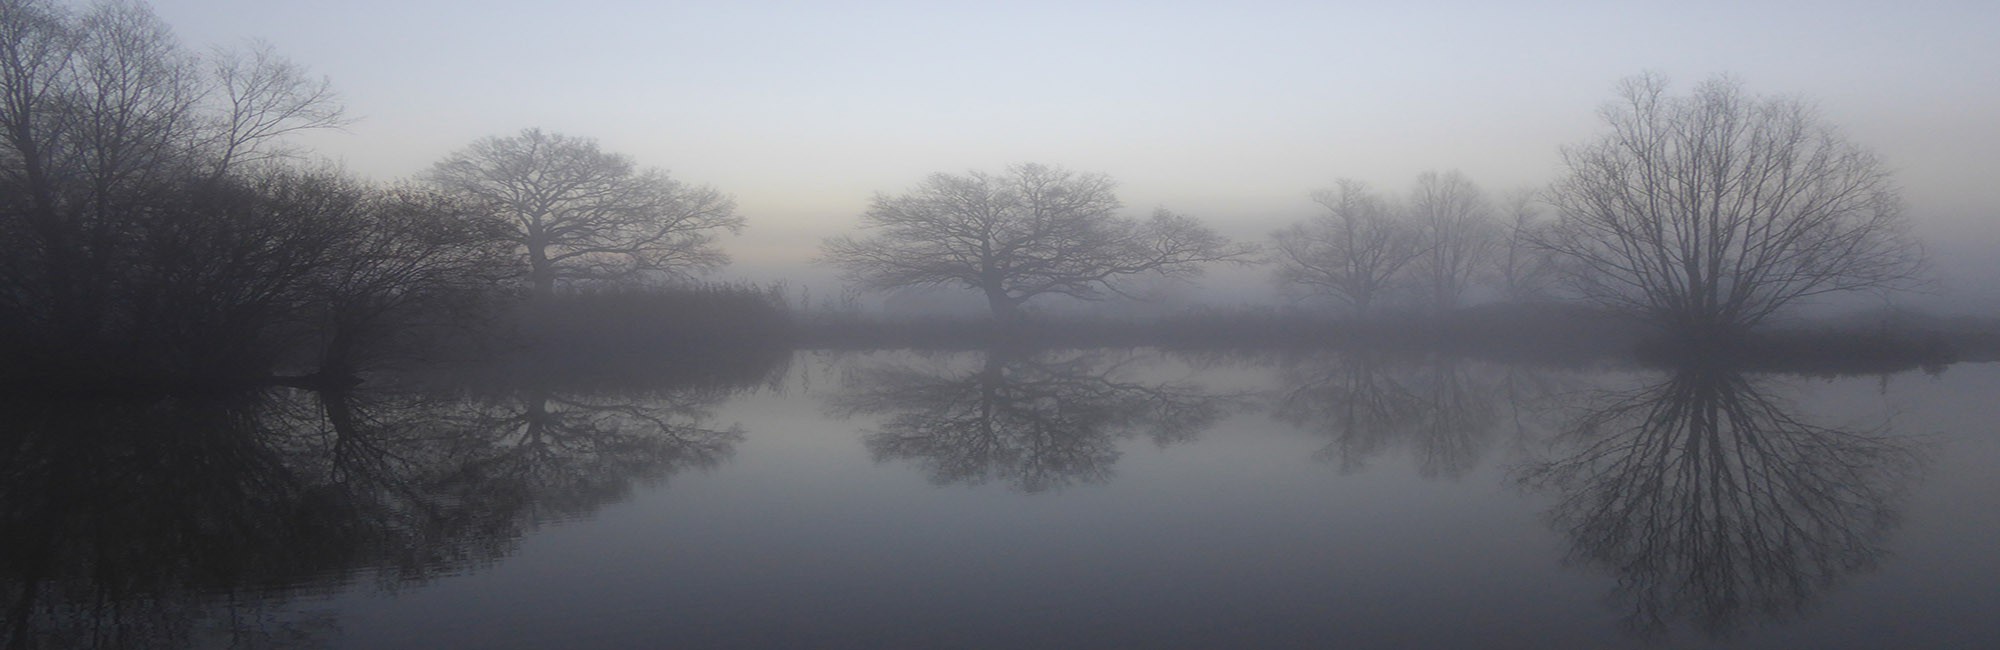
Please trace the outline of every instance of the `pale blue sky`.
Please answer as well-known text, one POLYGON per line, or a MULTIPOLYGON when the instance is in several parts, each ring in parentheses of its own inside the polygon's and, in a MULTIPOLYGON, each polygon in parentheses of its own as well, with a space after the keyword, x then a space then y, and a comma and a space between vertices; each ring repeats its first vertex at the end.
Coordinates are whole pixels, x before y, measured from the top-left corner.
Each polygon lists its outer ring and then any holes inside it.
MULTIPOLYGON (((799 274, 822 236, 852 228, 871 193, 906 189, 926 174, 1036 161, 1112 174, 1135 215, 1160 205, 1206 218, 1231 235, 1253 239, 1312 211, 1307 192, 1348 176, 1400 191, 1420 170, 1459 168, 1493 191, 1546 182, 1556 174, 1557 147, 1597 133, 1596 111, 1619 78, 1652 69, 1689 85, 1717 72, 1735 74, 1755 92, 1810 96, 1856 140, 1884 154, 1899 172, 1913 218, 1942 255, 1997 257, 2000 245, 2000 2, 1582 2, 1578 3, 1102 2, 507 2, 162 0, 154 8, 191 44, 216 44, 259 36, 333 81, 361 120, 346 133, 314 136, 309 145, 368 177, 400 179, 476 138, 536 126, 580 136, 735 196, 751 228, 726 244, 739 263, 732 277, 771 278, 799 274)), ((2000 262, 1953 273, 1960 288, 2000 287, 2000 262)))

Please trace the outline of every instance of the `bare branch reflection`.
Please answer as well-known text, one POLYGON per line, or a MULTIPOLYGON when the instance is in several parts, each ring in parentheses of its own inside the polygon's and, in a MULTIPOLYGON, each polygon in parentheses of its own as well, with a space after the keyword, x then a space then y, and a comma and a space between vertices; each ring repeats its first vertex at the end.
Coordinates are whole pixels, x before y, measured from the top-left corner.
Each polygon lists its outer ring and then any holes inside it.
POLYGON ((396 390, 276 391, 212 400, 0 404, 0 647, 191 647, 216 636, 280 635, 252 645, 319 645, 337 634, 338 622, 287 605, 296 596, 331 591, 364 576, 389 590, 483 567, 509 555, 524 533, 551 520, 580 516, 628 495, 635 484, 660 480, 682 469, 712 466, 728 456, 743 432, 708 425, 712 408, 731 392, 726 386, 664 389, 624 397, 570 394, 546 388, 476 395, 396 390))
POLYGON ((1571 540, 1571 559, 1610 570, 1619 578, 1615 601, 1627 610, 1623 623, 1642 636, 1663 634, 1677 621, 1689 621, 1711 637, 1727 637, 1751 621, 1788 619, 1808 608, 1819 592, 1856 573, 1872 569, 1885 555, 1883 541, 1897 520, 1897 496, 1920 463, 1912 444, 1877 430, 1848 430, 1808 422, 1743 374, 1730 368, 1699 366, 1679 369, 1663 381, 1631 392, 1598 394, 1558 437, 1565 456, 1523 468, 1522 482, 1557 493, 1550 521, 1571 540))
POLYGON ((864 414, 885 416, 879 428, 867 434, 864 442, 877 460, 912 460, 925 467, 934 483, 978 484, 997 480, 1028 493, 1108 480, 1119 456, 1118 441, 1142 434, 1161 446, 1193 439, 1224 416, 1237 401, 1185 383, 1130 380, 1145 358, 1105 353, 1034 353, 997 349, 985 352, 980 366, 971 369, 886 365, 859 369, 848 377, 848 389, 832 400, 831 411, 842 418, 864 414))
POLYGON ((1423 477, 1459 478, 1478 465, 1492 445, 1494 430, 1504 421, 1499 384, 1477 376, 1467 361, 1436 355, 1413 361, 1393 359, 1376 352, 1357 350, 1327 350, 1297 357, 1283 367, 1284 385, 1292 387, 1279 397, 1273 413, 1282 421, 1321 433, 1332 439, 1317 455, 1349 472, 1365 468, 1370 461, 1398 445, 1408 445, 1423 477))
POLYGON ((703 425, 729 390, 692 389, 621 398, 607 395, 562 395, 541 386, 514 393, 486 398, 456 414, 463 426, 481 430, 487 435, 465 438, 454 454, 467 460, 439 484, 468 493, 514 494, 541 517, 558 517, 587 512, 604 503, 625 497, 634 485, 658 480, 683 469, 713 467, 728 457, 743 435, 739 427, 714 428, 703 425))

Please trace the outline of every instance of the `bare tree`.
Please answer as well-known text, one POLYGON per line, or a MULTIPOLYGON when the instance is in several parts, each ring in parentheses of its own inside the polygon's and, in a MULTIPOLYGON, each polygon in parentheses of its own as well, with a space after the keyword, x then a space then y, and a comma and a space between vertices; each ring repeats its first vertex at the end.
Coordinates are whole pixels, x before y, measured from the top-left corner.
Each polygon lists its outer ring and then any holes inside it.
POLYGON ((933 175, 902 196, 877 195, 863 219, 876 234, 863 240, 841 235, 824 242, 825 259, 843 269, 851 279, 874 290, 913 286, 959 286, 983 292, 996 319, 1006 323, 1017 319, 1023 302, 1042 295, 1064 295, 1088 301, 1123 294, 1119 282, 1145 274, 1188 276, 1200 273, 1205 262, 1245 260, 1254 249, 1229 242, 1194 219, 1161 209, 1145 221, 1118 217, 1113 180, 1101 174, 1082 174, 1036 164, 1012 166, 1006 174, 933 175))
POLYGON ((210 62, 216 87, 211 100, 218 105, 214 112, 219 120, 212 143, 216 173, 223 173, 233 166, 285 156, 289 151, 265 146, 279 137, 298 131, 344 127, 349 122, 328 80, 310 78, 304 68, 276 54, 269 44, 256 40, 240 50, 216 49, 210 62))
POLYGON ((184 49, 168 27, 140 2, 107 0, 76 11, 45 0, 0 0, 0 240, 9 252, 0 258, 0 319, 10 341, 41 362, 106 367, 128 362, 109 358, 143 340, 174 332, 229 338, 216 321, 268 323, 294 274, 244 273, 245 265, 296 269, 299 262, 319 259, 328 221, 342 213, 338 205, 290 203, 284 196, 255 196, 260 192, 302 188, 269 170, 238 174, 236 162, 267 157, 279 139, 298 130, 337 125, 339 110, 322 82, 308 90, 303 71, 265 50, 248 69, 288 71, 251 85, 240 84, 184 49), (223 103, 254 107, 233 113, 223 103), (192 320, 162 323, 168 314, 192 320))
POLYGON ((143 5, 106 2, 80 12, 36 0, 0 0, 0 58, 1 125, 5 131, 4 173, 11 196, 2 227, 13 251, 3 263, 10 291, 0 293, 38 325, 78 341, 100 332, 114 283, 108 275, 122 266, 130 249, 128 231, 136 215, 133 206, 158 194, 154 187, 189 167, 189 154, 199 134, 193 108, 200 95, 193 63, 165 27, 143 5))
POLYGON ((1623 81, 1620 101, 1601 110, 1610 131, 1595 141, 1563 150, 1566 175, 1550 191, 1559 219, 1540 241, 1544 247, 1568 259, 1566 278, 1588 298, 1650 317, 1678 335, 1698 339, 1740 334, 1797 300, 1831 292, 1901 286, 1916 277, 1921 265, 1919 249, 1906 238, 1897 189, 1881 159, 1846 140, 1800 99, 1748 97, 1736 81, 1722 77, 1702 83, 1688 96, 1669 96, 1664 78, 1647 74, 1623 81))
POLYGON ((1541 231, 1549 226, 1542 218, 1535 190, 1520 190, 1505 194, 1500 201, 1500 209, 1506 230, 1497 247, 1492 264, 1494 286, 1505 299, 1517 302, 1532 302, 1551 298, 1558 279, 1557 260, 1546 250, 1536 245, 1541 231))
POLYGON ((340 376, 371 360, 362 357, 395 349, 393 338, 419 346, 425 332, 444 322, 469 320, 460 317, 479 308, 494 284, 511 273, 512 251, 506 240, 508 225, 435 191, 409 186, 385 189, 356 187, 362 197, 333 256, 313 278, 310 301, 324 313, 317 315, 323 335, 319 373, 340 376))
POLYGON ((1419 175, 1412 196, 1409 212, 1418 233, 1418 253, 1413 269, 1431 307, 1440 310, 1455 308, 1463 302, 1465 292, 1490 261, 1498 240, 1497 230, 1492 222, 1492 209, 1483 192, 1459 171, 1443 173, 1427 172, 1419 175))
POLYGON ((144 211, 145 221, 127 225, 122 235, 132 240, 131 250, 121 254, 117 273, 102 275, 120 282, 104 307, 107 326, 97 347, 117 352, 115 363, 146 368, 254 377, 265 373, 283 345, 284 329, 315 302, 317 283, 350 247, 366 210, 368 190, 343 176, 274 167, 215 180, 201 179, 157 188, 161 195, 144 211))
POLYGON ((96 3, 80 14, 42 0, 0 0, 0 135, 4 140, 0 176, 29 198, 37 218, 52 221, 86 219, 74 213, 87 207, 102 214, 127 204, 113 195, 204 167, 220 176, 238 163, 268 158, 281 137, 301 131, 341 126, 343 111, 326 81, 310 79, 304 69, 259 43, 245 53, 220 52, 207 64, 183 48, 167 26, 141 3, 113 0, 96 3))
POLYGON ((1314 192, 1312 199, 1326 210, 1309 221, 1292 225, 1272 234, 1278 281, 1283 287, 1337 300, 1357 316, 1368 317, 1377 303, 1400 281, 1407 267, 1418 255, 1416 233, 1398 217, 1396 208, 1371 192, 1361 182, 1343 179, 1337 182, 1337 189, 1314 192))
POLYGON ((523 257, 528 281, 542 296, 552 293, 558 285, 635 279, 649 272, 680 276, 724 265, 728 257, 714 244, 718 231, 739 232, 744 220, 735 214, 733 201, 712 188, 685 185, 656 169, 640 170, 629 157, 601 151, 595 140, 554 134, 530 128, 513 137, 488 137, 438 162, 427 174, 427 181, 454 195, 490 206, 514 225, 514 239, 523 257))

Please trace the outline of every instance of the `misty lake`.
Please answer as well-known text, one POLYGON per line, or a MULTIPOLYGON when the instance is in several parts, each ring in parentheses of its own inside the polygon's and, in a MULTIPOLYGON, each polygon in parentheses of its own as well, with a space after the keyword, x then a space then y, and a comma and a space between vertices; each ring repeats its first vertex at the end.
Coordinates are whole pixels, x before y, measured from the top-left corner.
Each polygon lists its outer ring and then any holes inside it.
POLYGON ((2000 647, 2000 363, 1841 378, 1751 374, 1728 368, 1532 367, 1438 356, 1329 351, 1256 355, 1104 350, 1040 352, 800 352, 762 378, 680 385, 532 381, 377 381, 321 394, 289 389, 219 402, 15 404, 0 469, 4 555, 0 584, 7 647, 714 648, 1343 647, 2000 647))

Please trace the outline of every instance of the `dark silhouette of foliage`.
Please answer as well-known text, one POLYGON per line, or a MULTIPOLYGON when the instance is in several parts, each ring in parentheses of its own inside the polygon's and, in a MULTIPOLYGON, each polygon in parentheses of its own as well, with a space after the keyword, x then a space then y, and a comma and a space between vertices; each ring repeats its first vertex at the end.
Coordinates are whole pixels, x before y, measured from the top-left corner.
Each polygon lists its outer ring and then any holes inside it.
POLYGON ((320 359, 340 371, 352 365, 356 341, 411 324, 414 313, 442 311, 438 303, 481 287, 492 263, 490 225, 441 200, 406 190, 381 190, 329 172, 288 167, 284 136, 345 123, 330 87, 264 46, 202 57, 187 52, 145 5, 107 0, 78 11, 36 0, 4 0, 0 7, 0 202, 0 310, 0 358, 8 362, 1 384, 132 393, 257 381, 302 347, 321 346, 320 359))

